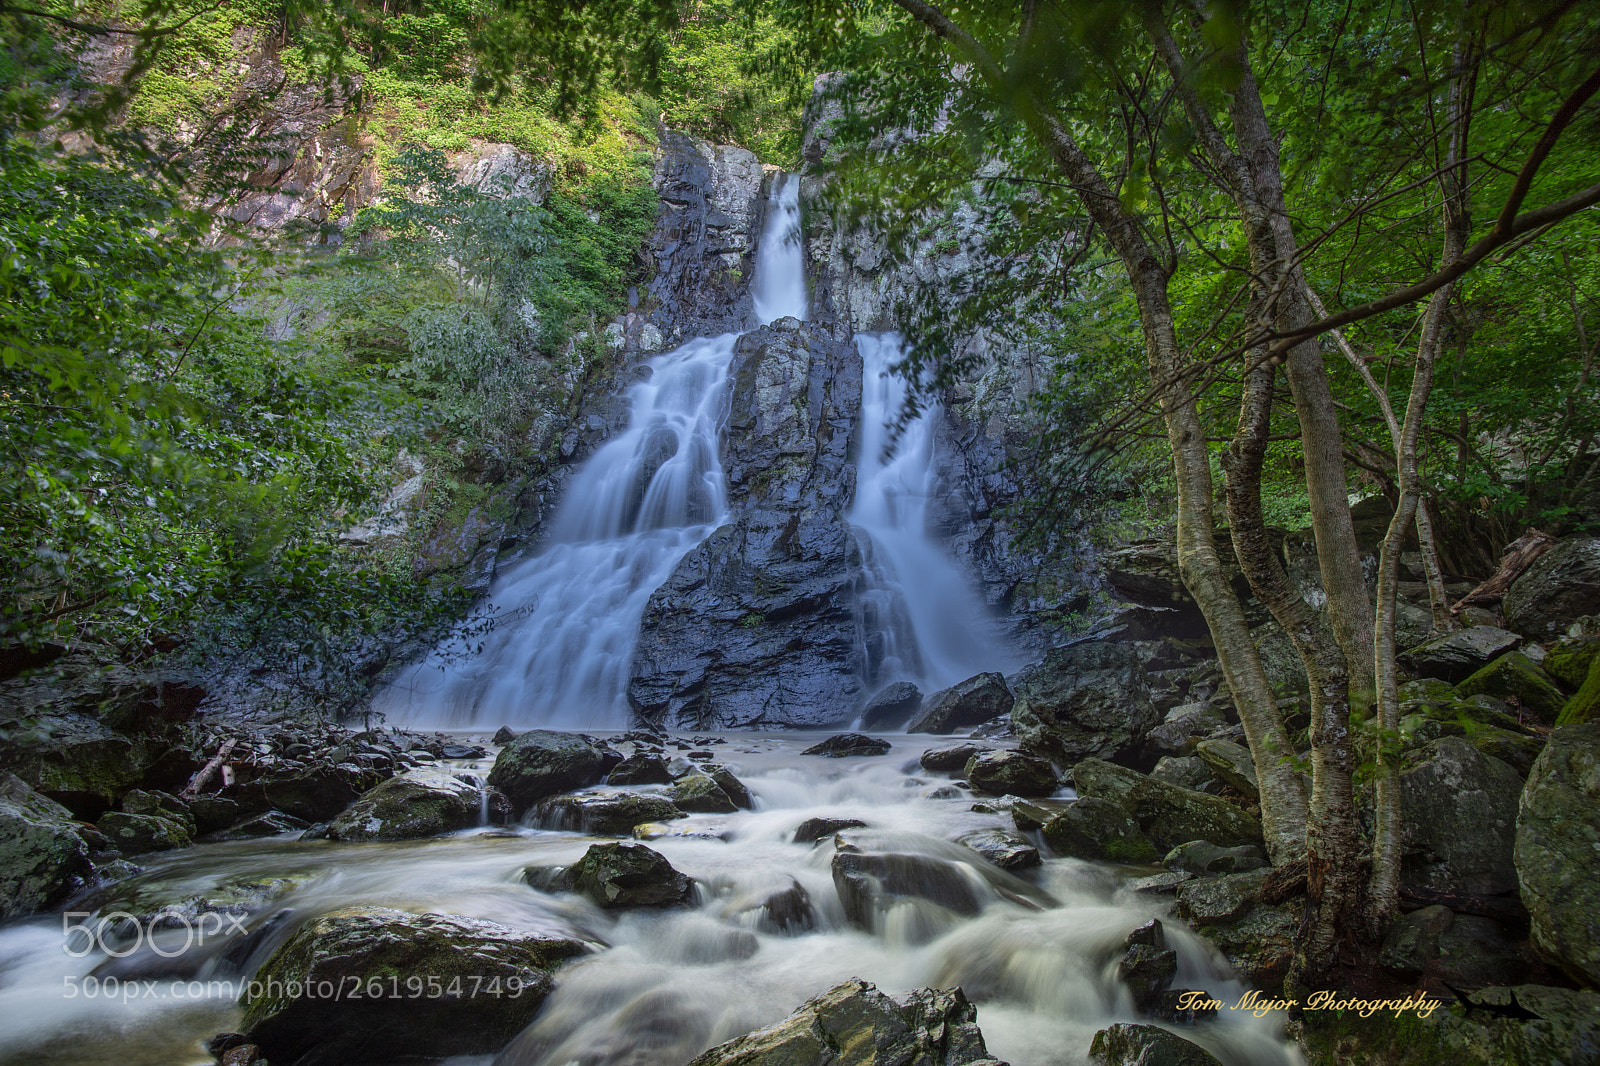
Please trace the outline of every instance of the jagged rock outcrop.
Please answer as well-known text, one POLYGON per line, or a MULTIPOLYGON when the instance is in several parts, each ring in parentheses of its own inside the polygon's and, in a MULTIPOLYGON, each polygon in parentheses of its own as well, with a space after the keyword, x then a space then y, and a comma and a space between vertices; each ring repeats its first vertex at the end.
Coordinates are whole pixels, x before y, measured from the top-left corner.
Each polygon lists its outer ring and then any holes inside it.
POLYGON ((861 687, 853 592, 859 575, 859 549, 845 517, 853 495, 854 471, 848 455, 860 404, 861 361, 858 352, 816 325, 785 319, 740 338, 728 373, 733 385, 722 459, 727 478, 731 520, 683 558, 669 579, 653 594, 645 611, 628 694, 636 713, 650 722, 706 728, 778 724, 807 726, 843 723, 856 715, 861 687))

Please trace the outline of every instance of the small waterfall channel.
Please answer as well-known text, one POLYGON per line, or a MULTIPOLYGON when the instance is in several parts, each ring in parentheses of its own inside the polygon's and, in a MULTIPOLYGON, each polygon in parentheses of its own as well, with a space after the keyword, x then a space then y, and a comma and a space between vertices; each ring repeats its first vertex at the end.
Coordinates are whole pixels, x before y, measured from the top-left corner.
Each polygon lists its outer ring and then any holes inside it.
MULTIPOLYGON (((401 673, 372 704, 396 726, 462 729, 499 725, 596 729, 626 727, 629 717, 625 691, 642 615, 652 592, 665 582, 684 555, 700 543, 727 517, 724 476, 719 459, 719 436, 726 414, 726 374, 739 333, 697 339, 647 362, 648 376, 629 390, 629 427, 597 450, 574 477, 552 523, 548 544, 539 554, 506 570, 490 592, 489 613, 497 622, 485 637, 450 641, 401 673)), ((799 180, 783 174, 773 181, 751 287, 756 313, 763 326, 782 317, 806 318, 806 294, 798 236, 799 180)))
MULTIPOLYGON (((839 760, 801 754, 820 734, 786 733, 699 738, 749 787, 754 809, 679 818, 648 844, 698 883, 693 905, 677 910, 601 911, 578 895, 530 888, 524 867, 571 864, 602 837, 536 827, 480 828, 423 841, 348 844, 280 837, 212 844, 140 857, 148 872, 112 887, 110 895, 68 909, 145 914, 167 902, 191 910, 206 901, 254 900, 240 920, 248 931, 183 947, 185 931, 177 924, 142 945, 108 934, 106 949, 64 938, 61 915, 45 915, 0 926, 0 1062, 48 1066, 207 1066, 201 1040, 238 1029, 241 1013, 232 995, 301 922, 344 907, 372 906, 482 918, 518 929, 587 939, 596 951, 560 967, 554 992, 494 1066, 681 1066, 705 1048, 785 1017, 807 998, 855 976, 894 994, 922 986, 961 987, 973 1001, 991 1054, 1015 1066, 1085 1066, 1093 1033, 1116 1021, 1141 1021, 1115 967, 1128 932, 1171 907, 1168 900, 1132 892, 1125 883, 1152 870, 1046 857, 1041 867, 1007 874, 957 841, 971 832, 1009 827, 1009 817, 916 765, 929 739, 894 735, 886 757, 839 760), (835 839, 795 843, 796 828, 810 818, 855 818, 868 824, 847 834, 860 849, 909 857, 931 872, 926 898, 905 895, 878 909, 869 930, 847 922, 832 873, 835 839), (805 893, 804 922, 779 929, 763 902, 797 886, 805 893), (944 894, 967 901, 954 910, 931 901, 944 894)), ((1179 1030, 1230 1066, 1302 1066, 1279 1032, 1281 1017, 1224 1009, 1215 1019, 1179 1030)), ((1179 953, 1174 987, 1200 989, 1229 1004, 1245 991, 1215 952, 1177 921, 1166 920, 1167 945, 1179 953)), ((488 758, 447 763, 451 773, 484 774, 488 758)), ((451 1060, 458 1066, 491 1066, 485 1058, 451 1060)), ((463 738, 490 748, 481 734, 463 738)))
POLYGON ((925 689, 941 689, 985 670, 1008 671, 1018 665, 995 633, 991 616, 958 567, 929 535, 927 507, 937 477, 934 465, 935 435, 941 413, 937 406, 925 407, 892 437, 907 395, 907 381, 893 369, 905 353, 901 336, 894 333, 857 334, 856 344, 864 362, 860 453, 855 501, 848 519, 858 532, 863 556, 863 585, 858 606, 866 651, 868 691, 901 679, 917 682, 925 689))

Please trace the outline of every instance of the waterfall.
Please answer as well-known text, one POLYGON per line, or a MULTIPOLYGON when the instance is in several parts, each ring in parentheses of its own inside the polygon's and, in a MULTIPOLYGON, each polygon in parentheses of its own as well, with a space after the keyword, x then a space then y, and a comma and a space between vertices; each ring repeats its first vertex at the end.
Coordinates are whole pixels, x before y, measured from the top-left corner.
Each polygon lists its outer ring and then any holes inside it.
POLYGON ((928 407, 906 425, 889 449, 891 428, 902 411, 908 383, 891 369, 904 353, 899 334, 857 334, 856 345, 863 358, 861 445, 855 501, 848 519, 858 532, 863 556, 863 585, 858 606, 866 649, 868 691, 897 680, 914 680, 926 688, 943 688, 985 670, 1009 670, 1014 659, 998 637, 990 614, 955 563, 927 535, 927 503, 935 481, 934 442, 940 411, 928 407))
MULTIPOLYGON (((373 707, 398 726, 461 729, 500 725, 598 729, 628 726, 630 717, 625 692, 642 616, 650 596, 671 574, 681 559, 726 519, 726 499, 719 452, 727 372, 738 333, 693 340, 646 363, 649 377, 631 388, 629 427, 596 451, 575 476, 551 524, 548 544, 539 554, 508 569, 490 590, 489 609, 497 624, 485 637, 451 640, 403 672, 375 698, 373 707)), ((806 296, 798 237, 798 179, 782 174, 773 180, 751 288, 758 319, 763 325, 785 316, 805 318, 806 296)))

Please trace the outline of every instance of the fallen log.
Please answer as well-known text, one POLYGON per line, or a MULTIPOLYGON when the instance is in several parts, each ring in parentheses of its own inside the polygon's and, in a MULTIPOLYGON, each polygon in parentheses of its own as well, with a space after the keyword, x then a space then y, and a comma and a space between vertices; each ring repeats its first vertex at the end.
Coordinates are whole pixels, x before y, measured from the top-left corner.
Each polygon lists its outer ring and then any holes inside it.
POLYGON ((231 738, 222 744, 217 753, 198 771, 193 775, 180 794, 180 798, 186 801, 191 801, 197 797, 200 790, 224 762, 237 744, 237 738, 231 738))
POLYGON ((1451 607, 1451 614, 1457 614, 1467 606, 1488 606, 1499 602, 1516 579, 1542 554, 1556 543, 1555 537, 1534 528, 1529 528, 1527 532, 1507 547, 1495 572, 1451 607))

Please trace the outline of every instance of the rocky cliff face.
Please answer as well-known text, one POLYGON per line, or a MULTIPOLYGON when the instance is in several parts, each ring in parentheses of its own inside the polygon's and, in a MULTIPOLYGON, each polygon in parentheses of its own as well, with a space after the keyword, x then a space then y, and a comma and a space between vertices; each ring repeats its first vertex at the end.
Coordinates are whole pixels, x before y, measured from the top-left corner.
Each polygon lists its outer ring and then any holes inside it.
POLYGON ((861 405, 861 359, 855 348, 820 326, 787 318, 741 337, 730 368, 732 391, 722 454, 733 518, 683 559, 669 580, 653 594, 645 613, 628 696, 636 712, 652 722, 708 728, 829 725, 848 719, 857 709, 862 681, 854 595, 860 576, 860 555, 845 517, 853 498, 852 441, 861 405))

